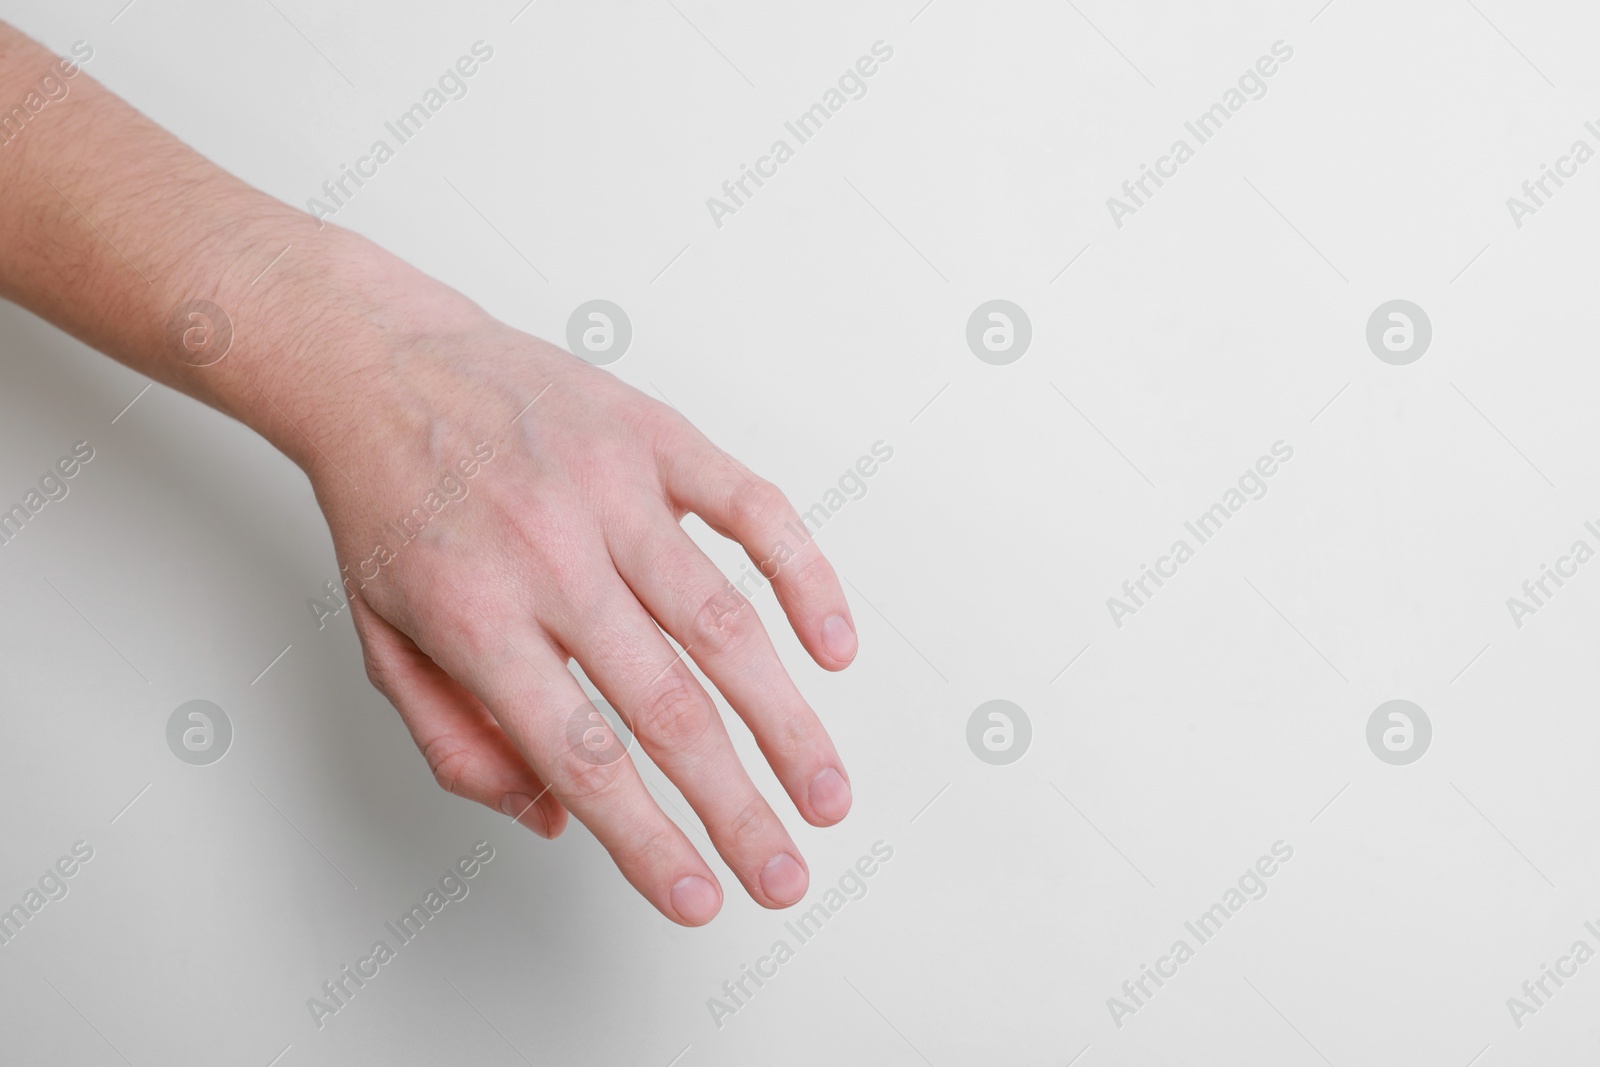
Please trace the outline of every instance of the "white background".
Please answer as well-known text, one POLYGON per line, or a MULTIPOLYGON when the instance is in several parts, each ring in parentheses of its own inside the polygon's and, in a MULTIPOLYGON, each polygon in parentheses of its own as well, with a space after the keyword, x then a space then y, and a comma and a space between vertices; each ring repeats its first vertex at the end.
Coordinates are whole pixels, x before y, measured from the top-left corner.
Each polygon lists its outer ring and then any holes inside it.
MULTIPOLYGON (((735 1016, 715 1026, 705 1002, 784 934, 784 918, 734 894, 708 929, 676 929, 636 897, 581 825, 553 844, 438 790, 393 711, 367 684, 347 617, 319 633, 305 604, 338 569, 306 482, 242 427, 158 385, 118 417, 146 383, 12 306, 0 306, 0 500, 9 505, 80 438, 97 456, 0 556, 1 903, 8 906, 80 838, 96 856, 0 955, 5 1064, 641 1064, 1516 1064, 1584 1062, 1599 1049, 1600 963, 1591 963, 1518 1029, 1505 1002, 1600 919, 1594 563, 1517 629, 1505 601, 1600 518, 1593 348, 1598 161, 1517 229, 1504 202, 1600 118, 1590 8, 1483 0, 1175 4, 614 2, 352 3, 101 0, 59 5, 0 3, 0 12, 59 52, 90 41, 88 72, 242 178, 300 206, 481 38, 495 57, 337 217, 532 333, 560 341, 573 308, 599 296, 627 309, 636 337, 614 372, 680 410, 806 508, 880 439, 895 455, 820 536, 849 587, 863 652, 839 677, 811 666, 765 592, 758 606, 852 771, 856 808, 839 828, 805 827, 763 767, 756 776, 809 858, 813 901, 880 838, 895 858, 735 1016), (320 1030, 305 1003, 481 837, 497 850, 470 890, 320 1030), (1104 603, 1280 439, 1295 457, 1137 616, 1116 628, 1104 603), (715 227, 704 203, 880 39, 895 56, 736 216, 715 227), (1144 208, 1115 227, 1104 203, 1280 39, 1294 57, 1144 208), (1114 1026, 1108 1000, 1280 839, 1294 858, 1135 1015, 1114 1026), (1433 320, 1433 346, 1409 367, 1380 363, 1363 336, 1372 309, 1395 297, 1417 302, 1433 320), (197 697, 224 707, 237 733, 221 763, 191 768, 166 748, 167 716, 197 697), (1381 763, 1364 740, 1368 715, 1392 697, 1416 701, 1433 721, 1432 748, 1409 767, 1381 763), (967 315, 996 296, 1027 309, 1035 340, 1019 363, 990 367, 966 348, 967 315), (1023 706, 1035 735, 1020 763, 989 767, 967 750, 967 716, 994 697, 1023 706)), ((740 557, 695 524, 694 535, 731 569, 740 557)))

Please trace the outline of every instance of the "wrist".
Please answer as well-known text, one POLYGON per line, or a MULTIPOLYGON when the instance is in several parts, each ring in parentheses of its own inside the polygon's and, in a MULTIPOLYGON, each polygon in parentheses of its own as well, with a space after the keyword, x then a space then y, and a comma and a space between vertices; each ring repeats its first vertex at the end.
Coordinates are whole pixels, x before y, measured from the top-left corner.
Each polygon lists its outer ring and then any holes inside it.
POLYGON ((250 277, 238 270, 216 287, 216 295, 179 303, 167 325, 167 346, 172 358, 191 364, 196 395, 250 426, 312 476, 337 460, 352 430, 351 408, 362 408, 365 423, 384 409, 400 358, 423 332, 459 332, 480 328, 489 317, 466 298, 353 233, 331 226, 321 227, 295 211, 297 233, 279 230, 273 242, 255 242, 260 262, 271 267, 250 277))

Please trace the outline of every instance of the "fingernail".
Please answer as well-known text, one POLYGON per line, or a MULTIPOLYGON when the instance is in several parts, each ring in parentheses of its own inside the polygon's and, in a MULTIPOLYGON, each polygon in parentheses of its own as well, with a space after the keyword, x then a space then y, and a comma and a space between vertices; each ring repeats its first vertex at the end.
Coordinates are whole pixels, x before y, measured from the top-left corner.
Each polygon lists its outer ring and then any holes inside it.
POLYGON ((795 859, 786 853, 780 853, 769 860, 763 869, 760 878, 763 891, 777 903, 787 905, 799 900, 805 893, 808 883, 808 877, 805 871, 795 859))
POLYGON ((549 839, 551 835, 543 813, 537 806, 534 798, 522 793, 508 793, 503 796, 500 806, 501 811, 522 825, 543 837, 549 839))
POLYGON ((823 646, 830 656, 839 661, 848 661, 854 657, 858 648, 858 641, 854 631, 847 620, 839 614, 834 614, 827 617, 823 623, 821 633, 823 646))
POLYGON ((720 905, 720 895, 715 887, 702 876, 686 876, 674 884, 670 894, 671 905, 683 921, 694 926, 704 925, 716 915, 720 905))
POLYGON ((814 812, 821 818, 831 823, 843 819, 850 809, 852 797, 850 787, 836 769, 828 766, 815 776, 809 786, 809 800, 814 812))

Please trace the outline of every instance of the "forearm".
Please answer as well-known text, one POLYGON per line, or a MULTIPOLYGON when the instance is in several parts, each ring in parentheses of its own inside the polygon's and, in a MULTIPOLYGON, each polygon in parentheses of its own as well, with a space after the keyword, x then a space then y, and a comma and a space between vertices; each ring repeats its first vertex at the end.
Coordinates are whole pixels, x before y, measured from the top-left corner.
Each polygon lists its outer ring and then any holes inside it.
POLYGON ((477 318, 474 305, 347 230, 318 221, 247 186, 201 157, 81 72, 8 26, 0 24, 0 119, 23 107, 0 135, 0 293, 129 366, 242 420, 310 471, 332 443, 316 440, 318 428, 337 425, 331 414, 351 377, 380 376, 385 337, 425 318, 433 327, 477 318), (198 300, 220 307, 227 317, 192 318, 198 300), (229 322, 233 333, 224 358, 217 359, 229 322))

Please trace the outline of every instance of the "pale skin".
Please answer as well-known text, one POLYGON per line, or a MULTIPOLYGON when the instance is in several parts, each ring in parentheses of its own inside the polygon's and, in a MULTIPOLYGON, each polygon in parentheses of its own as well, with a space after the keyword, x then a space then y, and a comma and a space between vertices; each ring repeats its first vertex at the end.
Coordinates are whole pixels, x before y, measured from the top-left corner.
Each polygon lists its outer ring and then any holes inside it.
POLYGON ((713 701, 684 660, 691 658, 742 719, 801 817, 819 827, 841 821, 852 804, 848 774, 820 721, 785 670, 755 611, 680 527, 689 512, 741 546, 766 575, 799 642, 824 670, 843 670, 858 651, 852 617, 835 573, 816 546, 784 527, 799 520, 782 493, 715 446, 673 410, 550 344, 501 324, 464 297, 354 234, 280 203, 219 170, 78 70, 67 78, 56 55, 0 22, 0 118, 50 76, 68 87, 0 147, 0 293, 131 368, 237 418, 285 453, 309 478, 329 526, 371 681, 395 706, 441 786, 554 838, 573 814, 596 836, 637 891, 670 920, 693 927, 712 920, 724 901, 719 879, 643 783, 632 755, 605 764, 586 760, 570 739, 569 717, 587 701, 568 666, 573 659, 632 724, 642 750, 687 798, 723 860, 755 902, 776 909, 801 899, 808 869, 789 833, 741 764, 713 701), (193 299, 209 300, 230 315, 235 339, 222 360, 199 368, 174 353, 173 311, 193 299), (388 524, 411 513, 459 462, 487 444, 494 457, 463 483, 470 489, 403 546, 388 524), (380 544, 393 554, 381 567, 369 562, 380 544))

